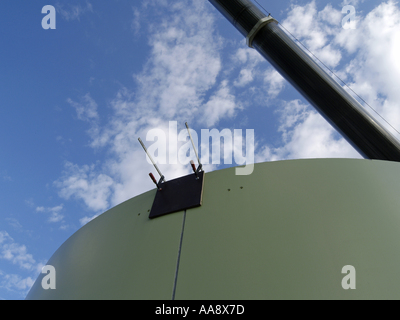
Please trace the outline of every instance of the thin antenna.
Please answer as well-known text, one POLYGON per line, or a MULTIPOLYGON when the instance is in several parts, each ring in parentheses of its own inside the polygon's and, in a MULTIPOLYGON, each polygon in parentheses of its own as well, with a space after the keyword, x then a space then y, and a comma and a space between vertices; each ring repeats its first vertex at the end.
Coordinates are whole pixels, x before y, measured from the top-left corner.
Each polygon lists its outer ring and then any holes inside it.
POLYGON ((193 148, 199 164, 199 166, 197 170, 197 172, 203 171, 202 170, 202 165, 199 157, 191 135, 189 127, 187 122, 185 122, 186 127, 188 131, 190 139, 192 143, 193 148))
POLYGON ((160 182, 161 181, 165 181, 164 182, 166 181, 163 175, 154 161, 148 152, 148 151, 141 139, 142 138, 138 138, 139 141, 147 155, 153 164, 155 168, 159 174, 161 178, 160 182))

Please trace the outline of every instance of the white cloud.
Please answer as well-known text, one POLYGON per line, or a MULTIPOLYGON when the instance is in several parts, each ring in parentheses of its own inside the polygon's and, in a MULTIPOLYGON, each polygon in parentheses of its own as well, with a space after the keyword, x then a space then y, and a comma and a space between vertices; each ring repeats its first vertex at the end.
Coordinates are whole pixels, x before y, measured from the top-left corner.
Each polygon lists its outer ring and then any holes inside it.
POLYGON ((0 259, 7 260, 17 265, 21 268, 27 270, 31 270, 35 269, 35 263, 36 263, 31 254, 27 253, 27 249, 25 245, 21 245, 15 242, 9 235, 6 231, 0 231, 0 259))
POLYGON ((265 146, 256 154, 256 162, 271 161, 286 159, 317 158, 360 158, 360 155, 341 137, 339 137, 335 130, 318 113, 314 111, 307 105, 303 104, 298 100, 285 102, 281 112, 281 115, 279 131, 282 135, 283 146, 275 148, 265 146))
MULTIPOLYGON (((95 165, 89 166, 87 165, 80 167, 69 162, 66 162, 64 176, 55 182, 56 186, 60 189, 59 195, 63 198, 68 200, 71 196, 84 201, 88 208, 95 211, 99 211, 107 209, 109 205, 107 200, 111 192, 111 188, 113 184, 113 179, 105 174, 97 174, 95 171, 95 165)), ((59 215, 58 210, 53 210, 51 219, 56 219, 59 215)))
MULTIPOLYGON (((329 4, 320 12, 317 11, 316 1, 314 0, 304 6, 296 5, 292 5, 287 18, 282 21, 282 25, 292 34, 325 64, 331 68, 337 67, 342 57, 340 50, 331 45, 331 43, 333 36, 340 32, 342 15, 341 12, 335 9, 329 4)), ((306 53, 310 55, 309 51, 305 50, 306 53)))
POLYGON ((343 0, 342 4, 341 4, 342 6, 351 5, 355 6, 359 4, 360 3, 362 3, 366 0, 343 0))
POLYGON ((264 62, 264 58, 255 50, 251 48, 246 47, 244 48, 240 47, 242 48, 237 49, 236 53, 235 53, 233 58, 235 62, 238 62, 242 64, 248 64, 252 66, 255 66, 262 62, 264 62))
POLYGON ((25 296, 30 289, 34 283, 34 280, 30 277, 23 278, 19 275, 13 274, 4 274, 0 271, 1 280, 0 283, 0 287, 6 289, 10 291, 19 291, 21 294, 21 296, 25 296))
MULTIPOLYGON (((335 42, 350 53, 354 55, 353 59, 346 65, 345 73, 348 78, 352 79, 351 88, 355 91, 396 128, 400 132, 400 108, 398 102, 400 99, 400 92, 398 89, 400 85, 400 64, 399 60, 400 52, 400 10, 396 2, 392 1, 388 1, 382 3, 369 13, 364 19, 360 19, 355 30, 346 30, 342 29, 335 37, 335 42)), ((400 136, 387 125, 368 108, 367 109, 372 115, 390 131, 398 137, 400 136)))
POLYGON ((5 220, 7 221, 10 226, 12 226, 15 230, 22 231, 23 229, 22 225, 20 223, 17 219, 13 218, 6 218, 5 220))
POLYGON ((82 226, 88 223, 100 215, 98 214, 94 214, 96 215, 90 216, 92 217, 86 216, 83 218, 82 218, 79 220, 82 226))
POLYGON ((273 99, 277 97, 282 90, 284 89, 286 82, 286 80, 275 70, 271 68, 269 68, 265 73, 264 80, 264 84, 267 86, 266 90, 269 99, 273 99))
POLYGON ((138 8, 134 7, 132 7, 133 15, 134 17, 132 21, 131 27, 132 29, 135 33, 136 34, 140 31, 141 25, 141 16, 140 11, 138 8))
POLYGON ((35 261, 30 253, 29 255, 26 248, 24 245, 20 245, 16 243, 13 243, 9 244, 4 244, 1 249, 1 258, 7 260, 11 261, 14 264, 16 264, 25 269, 30 270, 35 262, 35 261))
POLYGON ((48 222, 53 223, 55 223, 63 221, 64 217, 65 216, 60 213, 64 208, 63 209, 63 204, 60 205, 55 207, 47 207, 49 208, 42 207, 38 207, 36 208, 36 212, 38 212, 49 213, 48 222))
POLYGON ((334 9, 331 4, 328 4, 322 11, 318 12, 318 18, 332 26, 339 26, 343 18, 341 11, 334 9))
POLYGON ((256 50, 248 48, 239 48, 233 57, 233 66, 241 66, 240 72, 236 80, 234 81, 234 85, 238 87, 243 87, 249 84, 255 80, 255 76, 258 72, 255 72, 257 65, 265 61, 263 58, 256 50))
POLYGON ((23 273, 26 273, 30 276, 24 276, 17 274, 8 274, 0 269, 0 287, 10 291, 18 293, 21 297, 25 297, 28 292, 34 283, 34 281, 44 265, 42 262, 36 262, 32 254, 28 253, 27 247, 18 243, 5 231, 0 231, 0 260, 7 261, 20 268, 23 273))
POLYGON ((52 212, 50 217, 49 217, 48 221, 54 223, 59 222, 63 220, 64 216, 56 212, 52 212))
POLYGON ((254 80, 253 71, 252 69, 242 69, 240 72, 238 80, 235 80, 234 85, 240 87, 242 87, 248 84, 254 80))
POLYGON ((97 110, 98 105, 97 104, 91 96, 89 92, 84 96, 83 96, 80 103, 75 102, 71 99, 70 98, 67 100, 69 104, 75 108, 76 110, 78 119, 85 121, 89 121, 98 120, 99 116, 97 110))
POLYGON ((6 241, 9 240, 13 240, 6 231, 0 231, 0 245, 6 241))
POLYGON ((221 118, 232 117, 235 111, 238 107, 235 101, 235 97, 230 93, 230 89, 228 86, 228 81, 223 81, 220 88, 210 99, 204 106, 204 121, 208 127, 214 126, 221 118))
POLYGON ((93 7, 91 3, 87 1, 85 5, 80 4, 74 5, 69 3, 66 9, 63 4, 57 3, 55 5, 57 11, 65 20, 70 21, 76 20, 80 21, 80 17, 83 15, 88 12, 92 12, 93 14, 93 7))

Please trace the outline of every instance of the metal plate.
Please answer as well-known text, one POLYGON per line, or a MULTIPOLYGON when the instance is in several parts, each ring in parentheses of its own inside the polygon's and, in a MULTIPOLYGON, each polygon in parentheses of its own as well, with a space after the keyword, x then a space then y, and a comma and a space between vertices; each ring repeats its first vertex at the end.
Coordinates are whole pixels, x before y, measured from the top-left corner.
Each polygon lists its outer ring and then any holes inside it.
POLYGON ((204 178, 204 172, 200 172, 197 180, 195 174, 188 175, 174 180, 168 181, 162 184, 162 190, 157 190, 153 205, 149 217, 151 219, 168 214, 196 207, 201 206, 202 202, 202 197, 204 178))

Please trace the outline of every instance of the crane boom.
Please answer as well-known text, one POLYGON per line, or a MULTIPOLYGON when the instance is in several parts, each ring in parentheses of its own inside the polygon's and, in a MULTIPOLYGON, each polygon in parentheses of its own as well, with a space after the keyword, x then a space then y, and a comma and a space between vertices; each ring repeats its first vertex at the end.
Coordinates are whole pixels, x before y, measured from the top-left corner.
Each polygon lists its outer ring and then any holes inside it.
POLYGON ((400 162, 400 142, 375 119, 349 94, 316 63, 283 31, 275 19, 268 17, 249 0, 209 0, 237 29, 247 40, 247 44, 255 49, 294 87, 306 98, 309 102, 364 158, 371 159, 395 161, 400 162))

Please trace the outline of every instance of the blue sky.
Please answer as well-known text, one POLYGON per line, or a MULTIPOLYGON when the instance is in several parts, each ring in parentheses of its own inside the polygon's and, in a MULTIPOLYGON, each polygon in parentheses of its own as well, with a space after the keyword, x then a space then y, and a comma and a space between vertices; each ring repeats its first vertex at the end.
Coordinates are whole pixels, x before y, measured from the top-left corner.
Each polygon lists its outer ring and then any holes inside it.
MULTIPOLYGON (((137 140, 138 136, 144 140, 150 129, 160 129, 168 132, 169 121, 177 121, 179 131, 185 128, 185 120, 198 134, 203 129, 253 129, 255 133, 255 162, 305 158, 360 158, 357 152, 333 130, 283 78, 253 50, 246 47, 245 40, 206 0, 157 0, 133 1, 121 0, 93 1, 61 0, 48 2, 7 0, 1 3, 0 36, 0 213, 0 299, 23 299, 44 265, 61 244, 84 224, 108 209, 130 198, 153 188, 147 173, 153 170, 137 140), (44 30, 41 25, 44 5, 53 5, 56 10, 56 30, 44 30)), ((396 128, 400 129, 400 59, 400 5, 394 1, 350 0, 343 1, 307 0, 257 0, 279 21, 396 128), (342 7, 353 4, 357 13, 357 29, 343 29, 342 7)), ((189 173, 188 165, 159 164, 167 180, 189 173)), ((206 172, 238 164, 223 164, 206 164, 206 172)))

